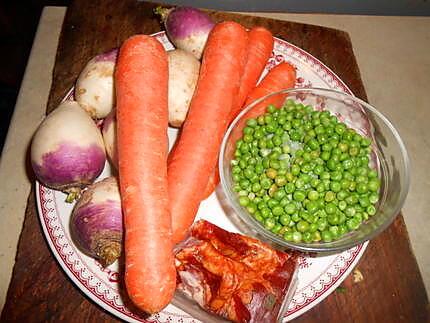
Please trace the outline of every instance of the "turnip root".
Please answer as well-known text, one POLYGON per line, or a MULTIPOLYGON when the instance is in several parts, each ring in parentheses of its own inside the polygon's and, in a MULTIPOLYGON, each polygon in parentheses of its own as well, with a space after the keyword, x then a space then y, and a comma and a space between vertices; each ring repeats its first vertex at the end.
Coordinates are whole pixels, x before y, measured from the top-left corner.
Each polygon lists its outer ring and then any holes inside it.
POLYGON ((165 27, 167 35, 176 48, 182 49, 193 54, 197 59, 201 58, 207 39, 209 32, 213 29, 214 23, 207 14, 198 9, 190 7, 177 7, 173 9, 168 9, 159 7, 154 11, 160 15, 165 27))
POLYGON ((169 124, 174 127, 180 127, 184 121, 186 117, 192 96, 194 92, 199 74, 200 62, 191 54, 183 50, 178 49, 168 52, 169 62, 169 81, 168 98, 169 120, 169 124))
POLYGON ((102 135, 94 122, 90 117, 80 106, 76 101, 65 101, 56 109, 47 116, 37 129, 32 141, 31 148, 31 161, 33 169, 38 180, 45 185, 51 188, 69 193, 71 193, 70 198, 79 193, 80 189, 93 182, 100 174, 104 167, 106 158, 102 135))
POLYGON ((99 55, 90 60, 81 72, 77 80, 75 90, 75 100, 89 113, 92 118, 97 119, 106 117, 113 108, 115 104, 114 81, 113 75, 118 51, 119 50, 115 49, 107 53, 99 55))
POLYGON ((116 128, 116 109, 113 109, 105 119, 104 119, 102 131, 103 138, 107 155, 113 166, 117 169, 118 165, 117 147, 116 128))
POLYGON ((112 177, 108 177, 102 181, 92 184, 83 193, 72 212, 70 226, 72 237, 77 244, 84 253, 99 260, 103 266, 107 266, 111 264, 120 256, 121 252, 123 229, 123 225, 121 205, 119 189, 116 178, 112 177))

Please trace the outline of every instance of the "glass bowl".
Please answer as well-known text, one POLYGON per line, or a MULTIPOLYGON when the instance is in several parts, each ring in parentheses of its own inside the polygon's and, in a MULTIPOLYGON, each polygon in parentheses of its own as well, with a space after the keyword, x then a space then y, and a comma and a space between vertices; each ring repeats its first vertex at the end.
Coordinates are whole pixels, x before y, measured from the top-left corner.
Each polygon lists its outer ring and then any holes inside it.
POLYGON ((388 227, 399 213, 407 195, 410 181, 408 155, 400 135, 387 118, 371 105, 351 95, 333 90, 318 88, 299 88, 286 90, 271 94, 254 102, 247 107, 238 115, 230 126, 223 140, 220 153, 219 166, 222 192, 234 218, 233 221, 247 233, 278 246, 306 252, 331 252, 344 250, 366 241, 372 239, 388 227), (299 243, 284 240, 282 236, 277 235, 268 230, 243 207, 238 203, 238 195, 233 189, 233 182, 231 170, 231 161, 234 156, 236 141, 243 135, 242 131, 247 119, 256 117, 266 112, 266 103, 276 101, 282 104, 289 99, 309 105, 318 110, 327 110, 334 114, 349 127, 355 129, 359 134, 369 137, 372 141, 372 150, 370 163, 373 168, 377 168, 381 182, 379 193, 380 197, 376 206, 376 213, 360 225, 358 229, 348 232, 337 240, 326 242, 299 243))

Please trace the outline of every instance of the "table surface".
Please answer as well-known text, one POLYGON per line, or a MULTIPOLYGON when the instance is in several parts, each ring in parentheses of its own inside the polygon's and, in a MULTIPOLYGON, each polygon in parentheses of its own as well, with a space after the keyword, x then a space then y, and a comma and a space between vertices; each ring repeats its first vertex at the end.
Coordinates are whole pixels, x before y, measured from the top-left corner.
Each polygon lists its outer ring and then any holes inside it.
MULTIPOLYGON (((356 284, 349 277, 344 283, 347 288, 347 293, 335 293, 321 304, 303 316, 298 320, 323 319, 355 319, 359 321, 370 318, 374 320, 392 318, 403 318, 407 321, 416 321, 425 320, 428 310, 428 303, 422 281, 409 242, 402 217, 398 217, 392 226, 370 245, 358 267, 365 277, 364 281, 356 284), (379 299, 386 299, 382 304, 379 299)), ((108 321, 113 319, 79 293, 56 264, 48 250, 41 234, 34 208, 34 194, 30 194, 29 203, 17 258, 17 264, 2 319, 22 319, 36 321, 43 318, 53 320, 67 317, 67 313, 72 313, 79 308, 83 317, 95 316, 108 321), (35 248, 26 248, 27 245, 40 246, 40 253, 35 254, 35 248), (55 301, 55 295, 64 295, 59 301, 55 301)), ((83 1, 75 1, 67 15, 60 44, 48 109, 52 109, 65 92, 71 85, 85 62, 96 53, 117 46, 128 35, 139 32, 151 33, 159 29, 158 23, 146 14, 151 5, 142 3, 126 2, 116 8, 113 15, 109 1, 88 5, 83 1), (105 26, 108 36, 101 42, 94 32, 94 20, 99 28, 105 26), (86 37, 77 37, 76 32, 81 32, 86 37), (74 57, 73 63, 69 58, 74 57)), ((349 86, 358 97, 366 98, 348 36, 343 32, 305 25, 255 18, 234 16, 219 13, 214 15, 217 19, 234 18, 248 26, 256 24, 265 25, 277 35, 303 48, 320 59, 335 71, 349 86), (345 59, 339 60, 340 54, 345 59)))

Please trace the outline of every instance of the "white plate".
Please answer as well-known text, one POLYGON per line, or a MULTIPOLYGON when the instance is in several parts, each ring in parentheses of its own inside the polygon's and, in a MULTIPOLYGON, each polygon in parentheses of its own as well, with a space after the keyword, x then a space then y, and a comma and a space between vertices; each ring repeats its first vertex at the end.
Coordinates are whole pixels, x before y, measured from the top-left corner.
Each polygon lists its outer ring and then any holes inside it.
MULTIPOLYGON (((118 267, 117 262, 107 268, 102 268, 98 262, 79 251, 70 238, 69 225, 69 218, 74 204, 65 203, 66 194, 46 188, 36 181, 36 193, 39 215, 45 236, 52 251, 60 265, 73 282, 91 299, 106 310, 124 320, 131 322, 198 322, 186 313, 171 305, 161 312, 145 319, 130 311, 124 303, 123 292, 120 293, 118 267)), ((296 292, 290 304, 285 317, 286 322, 306 312, 323 300, 338 287, 358 262, 367 247, 367 242, 341 253, 323 257, 301 256, 298 276, 299 282, 296 292)), ((345 84, 326 66, 313 56, 301 49, 281 39, 275 39, 275 45, 273 54, 268 63, 264 74, 272 67, 285 60, 294 65, 297 70, 297 87, 321 87, 339 90, 352 94, 345 84)), ((206 219, 228 230, 239 231, 228 218, 215 193, 201 203, 197 217, 206 219)), ((174 48, 163 31, 154 35, 165 47, 167 51, 174 48)), ((177 130, 169 127, 170 146, 176 137, 177 130)), ((107 163, 100 179, 110 175, 110 167, 107 163)), ((71 91, 66 98, 72 98, 71 91)))

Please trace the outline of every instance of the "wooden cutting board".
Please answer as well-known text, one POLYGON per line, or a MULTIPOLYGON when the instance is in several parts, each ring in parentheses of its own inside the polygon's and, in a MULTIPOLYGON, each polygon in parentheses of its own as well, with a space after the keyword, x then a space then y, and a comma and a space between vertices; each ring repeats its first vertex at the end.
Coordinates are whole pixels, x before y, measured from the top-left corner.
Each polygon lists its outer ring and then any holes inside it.
MULTIPOLYGON (((428 301, 422 280, 410 244, 402 216, 398 216, 392 225, 376 239, 371 242, 357 268, 363 274, 363 280, 356 283, 351 275, 344 281, 342 289, 333 293, 324 301, 297 319, 296 322, 344 322, 348 321, 359 322, 423 322, 428 320, 428 301)), ((69 280, 52 255, 43 236, 37 213, 34 190, 29 195, 24 224, 19 243, 13 275, 0 321, 5 322, 111 322, 119 320, 91 301, 69 280)), ((153 12, 154 4, 129 0, 124 1, 104 0, 75 0, 68 9, 61 34, 53 76, 53 82, 47 106, 47 113, 55 108, 73 84, 84 65, 94 55, 119 46, 124 39, 136 33, 150 34, 162 29, 153 12)), ((346 83, 356 96, 367 99, 348 34, 342 31, 316 26, 213 11, 210 15, 216 20, 236 20, 248 28, 258 24, 271 30, 275 36, 285 39, 312 54, 328 66, 346 83)))

